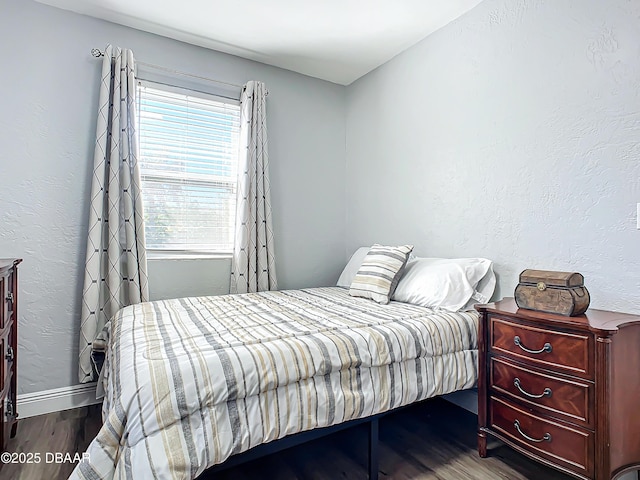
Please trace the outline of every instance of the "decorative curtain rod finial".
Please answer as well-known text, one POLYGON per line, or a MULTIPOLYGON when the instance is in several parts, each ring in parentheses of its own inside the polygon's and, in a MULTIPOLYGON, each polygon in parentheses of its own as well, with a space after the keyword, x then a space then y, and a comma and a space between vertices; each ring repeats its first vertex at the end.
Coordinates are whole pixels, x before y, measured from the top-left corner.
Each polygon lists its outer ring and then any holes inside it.
POLYGON ((104 53, 98 49, 97 48, 93 48, 90 53, 93 57, 98 58, 104 56, 104 53))

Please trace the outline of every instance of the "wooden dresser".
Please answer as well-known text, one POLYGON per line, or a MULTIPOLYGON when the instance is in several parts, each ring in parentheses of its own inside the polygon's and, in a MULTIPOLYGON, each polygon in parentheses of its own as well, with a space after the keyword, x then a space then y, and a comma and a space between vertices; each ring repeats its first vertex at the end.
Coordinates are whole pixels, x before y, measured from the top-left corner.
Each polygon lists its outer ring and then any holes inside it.
POLYGON ((578 478, 608 480, 626 472, 640 468, 640 316, 590 309, 584 315, 568 317, 519 309, 512 298, 508 298, 492 304, 475 306, 480 313, 479 340, 479 406, 478 450, 481 457, 486 457, 488 436, 495 437, 533 459, 578 478))
POLYGON ((16 397, 17 393, 17 331, 18 319, 17 315, 18 295, 17 267, 22 259, 0 259, 0 380, 0 421, 2 425, 0 429, 0 444, 4 452, 9 438, 15 436, 17 427, 16 397))

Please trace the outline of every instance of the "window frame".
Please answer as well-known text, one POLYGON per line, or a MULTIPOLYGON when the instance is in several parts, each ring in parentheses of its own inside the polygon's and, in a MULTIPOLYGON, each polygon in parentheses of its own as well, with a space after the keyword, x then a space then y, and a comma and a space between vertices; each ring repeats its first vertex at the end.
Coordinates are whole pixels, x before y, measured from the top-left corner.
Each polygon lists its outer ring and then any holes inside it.
MULTIPOLYGON (((216 81, 185 74, 189 81, 178 81, 172 76, 163 71, 160 73, 150 70, 136 77, 136 89, 145 86, 167 92, 191 96, 206 100, 210 100, 241 107, 239 91, 236 96, 229 93, 229 89, 216 88, 211 85, 204 85, 200 80, 216 81)), ((209 259, 222 258, 231 258, 233 254, 233 247, 229 250, 217 250, 193 248, 182 249, 168 248, 150 248, 145 246, 148 259, 169 259, 173 260, 184 259, 196 259, 205 258, 209 259)), ((141 134, 139 124, 136 123, 136 132, 138 143, 139 162, 141 162, 140 145, 141 134)), ((136 111, 136 122, 140 119, 140 111, 136 111)), ((144 176, 142 166, 139 164, 141 178, 144 176)), ((136 108, 139 109, 140 98, 136 99, 136 108)), ((144 190, 141 184, 141 190, 144 204, 144 190)), ((240 110, 237 117, 240 122, 240 110)), ((235 187, 237 192, 237 177, 235 187)), ((239 141, 237 147, 240 148, 239 141)))

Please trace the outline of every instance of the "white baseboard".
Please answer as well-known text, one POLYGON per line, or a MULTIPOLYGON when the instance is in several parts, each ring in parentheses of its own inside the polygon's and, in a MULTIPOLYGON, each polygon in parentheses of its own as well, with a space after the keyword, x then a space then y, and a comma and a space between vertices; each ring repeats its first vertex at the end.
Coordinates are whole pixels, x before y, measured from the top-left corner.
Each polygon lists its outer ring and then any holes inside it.
POLYGON ((477 389, 474 389, 458 391, 445 395, 442 398, 463 408, 477 415, 478 411, 478 394, 477 389))
POLYGON ((96 399, 96 383, 89 383, 25 394, 18 394, 17 399, 17 410, 20 418, 26 418, 39 415, 100 403, 102 399, 96 399))

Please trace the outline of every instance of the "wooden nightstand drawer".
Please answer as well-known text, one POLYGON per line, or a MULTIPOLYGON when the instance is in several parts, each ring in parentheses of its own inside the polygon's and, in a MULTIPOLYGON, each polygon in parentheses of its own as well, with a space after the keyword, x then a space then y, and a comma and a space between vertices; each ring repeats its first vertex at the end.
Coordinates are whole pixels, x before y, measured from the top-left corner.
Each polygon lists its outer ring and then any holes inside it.
POLYGON ((528 451, 559 465, 591 478, 594 471, 594 435, 593 431, 568 426, 541 416, 534 415, 510 402, 493 397, 490 397, 490 426, 497 432, 503 435, 505 439, 523 447, 528 451))
POLYGON ((577 422, 587 426, 593 426, 593 411, 588 407, 593 400, 594 383, 555 376, 521 365, 514 364, 502 358, 491 358, 490 377, 490 387, 493 391, 498 392, 538 409, 542 412, 566 416, 565 420, 577 422))
POLYGON ((493 352, 513 356, 524 361, 533 363, 549 369, 562 371, 592 379, 594 369, 589 360, 589 345, 590 337, 586 335, 574 334, 522 324, 498 317, 492 317, 490 327, 490 347, 493 352))

